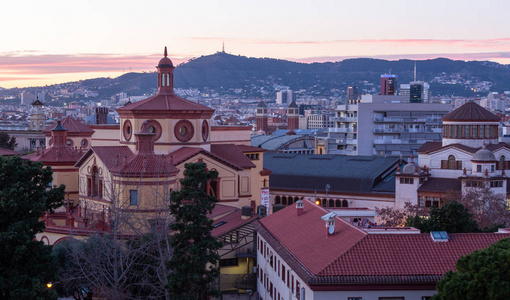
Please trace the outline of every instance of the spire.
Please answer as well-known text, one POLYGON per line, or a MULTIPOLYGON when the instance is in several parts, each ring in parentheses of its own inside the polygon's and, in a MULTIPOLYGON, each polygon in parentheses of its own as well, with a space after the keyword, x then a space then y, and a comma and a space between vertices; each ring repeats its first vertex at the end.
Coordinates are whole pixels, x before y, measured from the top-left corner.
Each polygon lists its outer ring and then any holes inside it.
POLYGON ((167 57, 168 56, 167 51, 167 46, 165 46, 164 51, 164 57, 167 57))
POLYGON ((225 53, 225 47, 224 42, 223 40, 222 49, 222 53, 225 53))
POLYGON ((416 69, 416 60, 414 63, 414 81, 416 81, 416 72, 417 74, 416 69))

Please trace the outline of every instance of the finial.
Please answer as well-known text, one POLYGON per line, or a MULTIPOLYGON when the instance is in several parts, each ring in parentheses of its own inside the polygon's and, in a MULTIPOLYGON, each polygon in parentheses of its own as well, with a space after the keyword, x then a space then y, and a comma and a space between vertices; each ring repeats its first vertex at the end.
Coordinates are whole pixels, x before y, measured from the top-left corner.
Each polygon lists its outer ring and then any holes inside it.
POLYGON ((165 45, 164 52, 164 57, 165 57, 169 56, 167 54, 167 48, 165 45))

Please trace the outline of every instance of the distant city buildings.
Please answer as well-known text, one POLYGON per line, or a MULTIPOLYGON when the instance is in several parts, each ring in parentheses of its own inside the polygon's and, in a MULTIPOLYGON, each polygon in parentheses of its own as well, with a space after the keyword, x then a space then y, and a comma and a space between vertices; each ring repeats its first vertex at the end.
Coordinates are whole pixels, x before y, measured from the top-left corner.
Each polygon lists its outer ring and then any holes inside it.
POLYGON ((392 74, 383 74, 385 75, 381 75, 381 84, 380 95, 397 95, 397 77, 399 76, 392 74))
POLYGON ((280 90, 282 91, 278 91, 276 95, 277 96, 276 101, 277 104, 284 104, 288 105, 289 104, 293 101, 296 101, 297 99, 297 94, 295 93, 291 90, 280 90))

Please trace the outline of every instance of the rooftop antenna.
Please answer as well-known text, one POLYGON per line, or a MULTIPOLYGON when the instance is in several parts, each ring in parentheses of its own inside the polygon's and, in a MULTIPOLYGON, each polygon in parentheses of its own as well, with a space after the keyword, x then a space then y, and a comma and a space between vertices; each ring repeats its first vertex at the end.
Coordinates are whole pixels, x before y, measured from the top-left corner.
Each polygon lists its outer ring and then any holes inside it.
POLYGON ((225 49, 224 42, 223 40, 222 47, 222 53, 225 53, 225 49))
POLYGON ((416 60, 414 63, 414 81, 416 81, 416 72, 417 74, 416 69, 416 60))

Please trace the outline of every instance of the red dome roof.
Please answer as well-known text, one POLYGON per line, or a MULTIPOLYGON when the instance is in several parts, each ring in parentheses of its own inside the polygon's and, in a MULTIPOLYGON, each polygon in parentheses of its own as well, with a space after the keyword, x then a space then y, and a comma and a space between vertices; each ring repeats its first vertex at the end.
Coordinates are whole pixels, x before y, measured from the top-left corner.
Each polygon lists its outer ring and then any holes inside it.
POLYGON ((172 62, 167 56, 167 48, 165 45, 164 53, 164 57, 159 61, 158 66, 159 67, 174 67, 172 62))

